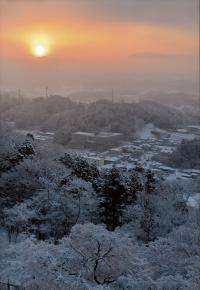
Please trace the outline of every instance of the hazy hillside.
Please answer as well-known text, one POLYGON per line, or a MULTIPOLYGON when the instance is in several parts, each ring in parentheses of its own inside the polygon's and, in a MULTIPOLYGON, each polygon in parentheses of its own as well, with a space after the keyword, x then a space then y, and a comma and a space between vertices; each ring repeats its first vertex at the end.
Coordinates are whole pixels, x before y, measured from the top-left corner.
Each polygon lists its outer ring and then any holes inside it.
POLYGON ((61 96, 52 96, 48 98, 37 98, 30 101, 26 101, 18 105, 14 105, 2 114, 3 119, 4 119, 16 122, 17 128, 25 129, 36 128, 46 131, 52 131, 56 132, 56 140, 62 143, 66 143, 70 134, 75 131, 79 130, 92 132, 91 131, 109 130, 123 133, 128 138, 132 138, 133 135, 136 129, 144 123, 151 123, 160 128, 169 129, 180 127, 185 124, 194 124, 198 123, 198 113, 188 111, 188 114, 178 109, 157 103, 153 101, 143 101, 139 103, 115 103, 105 100, 101 100, 87 104, 74 102, 61 96), (68 135, 63 137, 63 136, 63 132, 68 135))

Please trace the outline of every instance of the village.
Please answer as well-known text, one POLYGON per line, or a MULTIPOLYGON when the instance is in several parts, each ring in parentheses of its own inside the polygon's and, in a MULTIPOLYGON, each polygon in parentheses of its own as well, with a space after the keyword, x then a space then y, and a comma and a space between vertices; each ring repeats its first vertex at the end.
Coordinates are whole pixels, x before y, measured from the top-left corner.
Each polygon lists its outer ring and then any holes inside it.
MULTIPOLYGON (((137 166, 152 170, 157 175, 166 179, 177 180, 194 180, 200 177, 200 170, 192 168, 184 169, 167 166, 160 159, 160 158, 173 152, 181 142, 183 140, 191 140, 200 137, 200 126, 191 125, 186 127, 174 130, 163 130, 156 128, 151 124, 147 124, 139 133, 135 135, 132 141, 126 141, 122 133, 114 132, 100 132, 96 133, 86 132, 74 132, 72 135, 72 139, 67 146, 63 147, 68 152, 78 154, 83 157, 88 161, 95 164, 100 168, 111 168, 114 164, 116 167, 129 168, 134 168, 137 166)), ((25 135, 26 133, 30 134, 39 142, 53 142, 54 136, 54 132, 43 132, 36 130, 31 131, 23 130, 15 130, 25 135)))
POLYGON ((181 142, 183 140, 189 140, 200 137, 200 126, 189 126, 176 130, 166 131, 155 128, 150 124, 148 124, 133 141, 129 142, 123 140, 123 135, 118 133, 104 133, 98 134, 98 142, 100 138, 100 141, 97 148, 102 149, 101 151, 94 150, 95 146, 93 141, 91 149, 90 145, 91 133, 79 132, 74 133, 71 144, 70 151, 78 150, 78 154, 86 158, 88 161, 93 162, 100 168, 109 168, 114 165, 118 167, 135 168, 137 165, 153 171, 158 175, 162 176, 168 179, 183 179, 188 180, 200 178, 200 170, 194 169, 183 169, 167 166, 160 161, 158 157, 172 153, 181 142), (102 150, 106 148, 108 150, 102 150))

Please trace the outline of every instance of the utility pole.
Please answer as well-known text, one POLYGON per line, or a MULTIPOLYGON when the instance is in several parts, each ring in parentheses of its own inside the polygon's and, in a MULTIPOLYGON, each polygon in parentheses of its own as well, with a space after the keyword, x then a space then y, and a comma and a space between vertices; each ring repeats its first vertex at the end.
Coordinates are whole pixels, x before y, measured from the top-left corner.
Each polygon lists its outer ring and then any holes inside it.
POLYGON ((1 117, 2 119, 1 109, 3 102, 2 92, 0 88, 0 135, 2 131, 2 122, 1 117))
POLYGON ((46 87, 46 98, 48 98, 48 87, 46 87))
POLYGON ((21 102, 21 89, 19 87, 18 92, 18 104, 22 103, 21 102))
POLYGON ((114 103, 114 89, 112 87, 112 103, 114 103))

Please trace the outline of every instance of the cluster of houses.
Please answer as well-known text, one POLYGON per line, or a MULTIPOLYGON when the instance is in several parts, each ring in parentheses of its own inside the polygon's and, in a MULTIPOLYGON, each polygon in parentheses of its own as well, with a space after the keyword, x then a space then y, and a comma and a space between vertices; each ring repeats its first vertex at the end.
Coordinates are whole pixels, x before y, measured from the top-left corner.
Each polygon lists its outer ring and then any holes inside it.
POLYGON ((83 139, 84 141, 79 148, 86 149, 95 149, 93 150, 83 150, 83 156, 90 162, 94 162, 99 167, 104 168, 108 168, 114 165, 120 167, 134 168, 136 166, 141 166, 145 168, 151 169, 158 174, 167 178, 178 179, 195 179, 200 177, 200 170, 194 169, 183 169, 167 166, 155 158, 155 156, 161 156, 172 153, 180 142, 184 139, 192 139, 200 136, 200 126, 188 126, 187 128, 171 131, 151 130, 151 138, 137 139, 131 142, 127 142, 123 140, 123 135, 118 133, 100 133, 96 135, 92 133, 85 133, 87 135, 82 138, 84 136, 84 132, 80 132, 74 133, 73 138, 74 145, 78 146, 83 139), (90 145, 90 140, 97 142, 94 147, 90 145), (102 137, 105 138, 104 142, 100 141, 102 137), (98 142, 99 147, 95 147, 98 142), (98 139, 94 137, 98 135, 98 139), (99 152, 96 148, 100 148, 99 152))
MULTIPOLYGON (((200 177, 200 170, 194 169, 185 170, 168 166, 162 163, 157 157, 161 156, 162 157, 173 152, 183 139, 188 140, 196 138, 200 138, 200 126, 195 125, 191 125, 181 129, 165 131, 147 125, 149 132, 145 132, 144 136, 137 137, 131 142, 126 141, 122 133, 114 132, 100 132, 96 133, 92 132, 74 132, 72 135, 72 140, 68 145, 68 149, 77 151, 89 161, 94 163, 101 168, 108 168, 114 165, 121 167, 133 168, 136 166, 141 166, 152 170, 156 173, 167 178, 178 179, 195 179, 200 177)), ((53 142, 54 137, 54 133, 50 132, 43 132, 36 130, 29 132, 25 130, 24 131, 20 130, 21 133, 32 135, 35 140, 53 142)))
POLYGON ((68 146, 72 148, 83 149, 89 149, 97 151, 103 151, 115 145, 119 145, 123 140, 123 134, 119 133, 111 132, 100 132, 96 133, 84 132, 74 132, 72 135, 72 139, 68 146))

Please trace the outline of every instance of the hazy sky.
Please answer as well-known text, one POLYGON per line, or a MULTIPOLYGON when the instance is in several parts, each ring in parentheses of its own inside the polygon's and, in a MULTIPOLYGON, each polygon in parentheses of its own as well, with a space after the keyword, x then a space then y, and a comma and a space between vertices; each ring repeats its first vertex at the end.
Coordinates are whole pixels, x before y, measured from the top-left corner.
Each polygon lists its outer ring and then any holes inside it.
POLYGON ((40 91, 47 85, 51 91, 59 93, 69 89, 87 89, 91 87, 98 88, 104 87, 141 88, 147 87, 156 88, 164 87, 169 90, 174 89, 181 90, 198 88, 193 84, 197 83, 198 75, 198 48, 199 44, 198 35, 198 0, 66 0, 0 0, 0 82, 1 88, 19 89, 30 91, 40 91), (37 55, 45 53, 42 58, 37 55))

